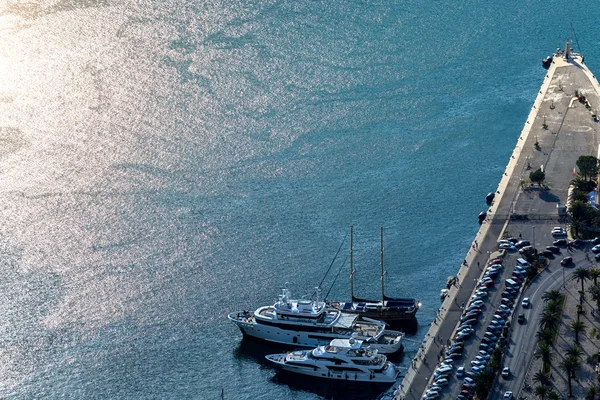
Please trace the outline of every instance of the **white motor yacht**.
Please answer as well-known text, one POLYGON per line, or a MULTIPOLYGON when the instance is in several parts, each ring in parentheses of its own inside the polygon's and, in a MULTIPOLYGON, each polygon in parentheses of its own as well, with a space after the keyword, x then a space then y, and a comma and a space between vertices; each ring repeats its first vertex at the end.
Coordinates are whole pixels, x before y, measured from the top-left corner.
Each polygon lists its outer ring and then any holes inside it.
POLYGON ((395 353, 403 350, 403 332, 387 330, 384 322, 367 318, 354 314, 347 314, 335 309, 327 308, 325 302, 319 300, 319 293, 317 289, 317 300, 304 299, 296 300, 291 299, 291 293, 286 284, 275 305, 259 307, 255 312, 243 311, 229 314, 228 318, 239 327, 243 334, 267 341, 295 346, 312 347, 329 344, 333 339, 348 339, 353 337, 370 345, 381 353, 395 353))
POLYGON ((282 354, 267 355, 266 359, 274 363, 283 370, 306 375, 329 379, 363 382, 384 383, 395 383, 399 371, 396 366, 387 360, 386 356, 378 353, 378 351, 362 341, 351 338, 349 339, 336 339, 331 341, 329 345, 317 347, 311 350, 298 350, 282 354))

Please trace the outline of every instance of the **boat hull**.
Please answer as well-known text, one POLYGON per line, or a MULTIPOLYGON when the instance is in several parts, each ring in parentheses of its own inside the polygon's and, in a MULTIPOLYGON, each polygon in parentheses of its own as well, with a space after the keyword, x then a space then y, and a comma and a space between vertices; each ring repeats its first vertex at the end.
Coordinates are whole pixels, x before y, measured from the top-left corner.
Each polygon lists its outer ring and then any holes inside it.
POLYGON ((387 322, 396 322, 411 321, 416 319, 416 311, 413 313, 398 312, 390 311, 357 311, 350 309, 343 309, 343 312, 347 313, 356 314, 360 315, 364 317, 373 319, 380 320, 387 322))
POLYGON ((329 302, 328 305, 345 313, 356 314, 368 318, 385 321, 389 323, 400 322, 416 321, 416 314, 419 308, 417 300, 411 299, 400 299, 388 298, 383 302, 353 298, 353 301, 347 302, 329 302))
MULTIPOLYGON (((310 332, 287 329, 274 325, 265 325, 258 323, 252 318, 245 318, 242 313, 231 313, 228 317, 232 322, 236 324, 244 336, 248 336, 269 342, 299 347, 307 347, 311 348, 328 344, 334 339, 349 339, 352 335, 352 331, 345 334, 336 333, 330 330, 324 330, 310 332)), ((369 344, 380 353, 385 354, 391 354, 403 351, 403 333, 395 331, 384 331, 376 343, 369 344)))
POLYGON ((285 354, 268 355, 266 359, 272 362, 282 371, 294 374, 299 374, 324 379, 338 381, 361 382, 366 382, 382 384, 391 384, 395 383, 398 375, 398 369, 392 363, 388 362, 384 371, 375 373, 359 371, 352 372, 348 371, 330 371, 327 367, 309 364, 303 365, 290 365, 285 362, 285 354))

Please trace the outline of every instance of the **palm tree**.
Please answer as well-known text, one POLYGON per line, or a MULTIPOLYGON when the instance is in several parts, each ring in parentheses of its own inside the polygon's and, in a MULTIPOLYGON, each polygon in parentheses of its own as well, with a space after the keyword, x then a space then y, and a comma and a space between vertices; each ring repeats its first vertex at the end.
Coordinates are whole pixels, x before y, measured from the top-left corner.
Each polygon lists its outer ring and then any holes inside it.
POLYGON ((533 377, 533 381, 538 384, 544 386, 549 386, 551 383, 550 374, 547 372, 539 371, 541 372, 536 372, 533 377))
POLYGON ((572 321, 569 325, 570 329, 574 332, 575 336, 575 343, 579 345, 579 333, 584 333, 586 328, 586 326, 584 322, 580 321, 572 321))
POLYGON ((545 396, 548 394, 550 389, 547 386, 543 385, 539 385, 534 388, 534 392, 533 392, 535 396, 541 398, 541 400, 544 400, 545 396))
POLYGON ((553 357, 553 353, 552 353, 550 344, 546 342, 540 342, 536 351, 535 356, 537 358, 541 358, 542 360, 543 366, 542 370, 547 370, 551 363, 553 357))
POLYGON ((562 296, 559 290, 552 290, 543 293, 542 298, 545 302, 558 300, 562 298, 562 296))
POLYGON ((547 329, 540 329, 536 334, 537 337, 540 342, 545 343, 550 343, 554 337, 554 333, 551 330, 547 329))
POLYGON ((584 291, 584 281, 588 280, 590 278, 590 274, 588 269, 581 267, 577 267, 574 272, 571 279, 574 280, 581 281, 581 291, 584 291))
POLYGON ((572 358, 565 358, 560 364, 559 366, 561 370, 563 370, 566 374, 568 378, 569 397, 573 397, 572 392, 572 384, 571 380, 572 378, 572 374, 574 371, 574 365, 573 361, 577 361, 572 358))
POLYGON ((557 391, 553 390, 552 390, 548 393, 547 398, 549 400, 560 400, 560 395, 557 391))
POLYGON ((594 280, 594 285, 597 285, 597 278, 599 278, 600 276, 600 269, 596 268, 593 268, 589 270, 589 278, 594 280))
POLYGON ((573 357, 578 360, 579 360, 583 353, 583 350, 582 350, 578 347, 574 345, 573 345, 566 347, 566 351, 565 353, 567 357, 573 357))
POLYGON ((539 325, 540 323, 540 328, 545 329, 547 329, 553 332, 557 329, 560 324, 560 320, 558 316, 552 313, 548 313, 544 311, 541 316, 540 318, 539 325))
POLYGON ((572 377, 575 378, 576 378, 576 372, 580 369, 581 365, 581 361, 576 357, 568 357, 568 359, 572 364, 572 377))
POLYGON ((553 300, 545 304, 544 310, 552 314, 557 314, 559 317, 562 310, 562 302, 559 300, 553 300))
POLYGON ((495 376, 489 368, 487 368, 474 376, 475 391, 478 397, 483 399, 487 397, 489 393, 489 389, 492 387, 495 376))

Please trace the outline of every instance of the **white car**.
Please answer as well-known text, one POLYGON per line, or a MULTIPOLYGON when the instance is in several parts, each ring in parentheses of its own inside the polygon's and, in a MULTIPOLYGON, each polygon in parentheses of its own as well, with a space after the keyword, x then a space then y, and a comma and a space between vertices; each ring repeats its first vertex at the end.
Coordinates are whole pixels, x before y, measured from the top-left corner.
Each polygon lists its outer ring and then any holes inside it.
POLYGON ((552 235, 555 236, 566 236, 567 234, 566 230, 564 228, 558 227, 554 227, 551 232, 552 235))
POLYGON ((434 373, 434 376, 438 376, 442 374, 453 370, 452 366, 446 365, 445 365, 437 368, 434 373))
POLYGON ((530 299, 526 297, 522 301, 522 307, 524 308, 528 308, 530 305, 530 299))
POLYGON ((456 376, 459 378, 463 377, 465 374, 465 369, 464 367, 460 367, 457 369, 456 376))
POLYGON ((501 249, 512 250, 516 250, 516 248, 514 244, 510 243, 502 243, 498 245, 498 248, 501 249))
POLYGON ((600 252, 600 245, 595 245, 597 246, 592 247, 592 249, 591 249, 594 254, 595 252, 595 254, 600 252))
POLYGON ((513 392, 511 391, 506 391, 504 394, 503 398, 506 399, 512 399, 513 397, 513 392))
POLYGON ((444 378, 440 378, 435 380, 436 385, 443 386, 447 385, 448 383, 448 379, 444 378))

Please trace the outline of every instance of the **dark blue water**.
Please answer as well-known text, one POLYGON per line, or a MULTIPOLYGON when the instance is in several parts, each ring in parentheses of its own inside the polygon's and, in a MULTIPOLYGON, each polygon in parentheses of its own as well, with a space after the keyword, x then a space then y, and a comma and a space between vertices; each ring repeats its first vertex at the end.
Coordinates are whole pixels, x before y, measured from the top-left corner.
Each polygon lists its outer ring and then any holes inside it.
MULTIPOLYGON (((546 1, 526 5, 516 1, 483 4, 475 2, 253 1, 188 1, 37 0, 0 2, 0 347, 0 397, 12 399, 220 399, 254 399, 377 398, 379 391, 339 388, 280 376, 262 360, 271 347, 241 340, 241 334, 226 318, 227 313, 272 303, 286 280, 298 295, 307 294, 321 280, 351 224, 355 226, 356 292, 368 298, 379 294, 379 226, 385 226, 387 294, 422 298, 418 332, 409 339, 420 342, 439 303, 439 289, 458 268, 478 228, 476 215, 485 208, 484 196, 495 189, 544 76, 540 60, 565 43, 572 21, 579 47, 592 71, 600 71, 599 35, 595 2, 546 1)), ((331 291, 330 299, 348 299, 347 264, 331 291)), ((328 288, 347 254, 347 243, 324 285, 328 288)), ((407 340, 405 356, 394 361, 404 365, 414 352, 415 343, 407 340)))

